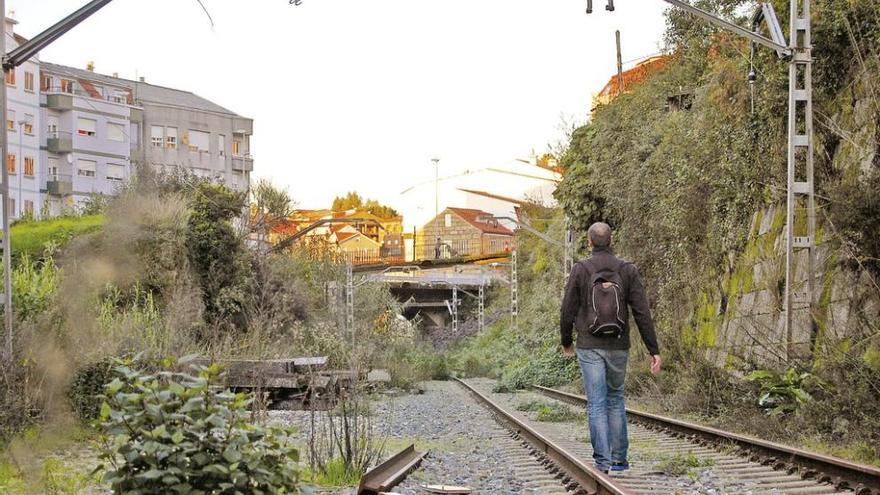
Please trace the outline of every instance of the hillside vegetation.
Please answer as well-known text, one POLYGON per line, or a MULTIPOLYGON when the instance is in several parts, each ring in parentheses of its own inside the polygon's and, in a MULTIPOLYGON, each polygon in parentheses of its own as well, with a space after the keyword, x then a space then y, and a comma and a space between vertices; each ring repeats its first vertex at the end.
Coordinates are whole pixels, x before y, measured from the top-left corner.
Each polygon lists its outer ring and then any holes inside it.
MULTIPOLYGON (((759 49, 754 63, 758 77, 753 96, 748 83, 750 44, 672 8, 667 17, 666 45, 671 57, 665 68, 593 112, 589 122, 575 131, 561 160, 566 172, 556 195, 578 234, 579 256, 586 256, 584 234, 592 221, 605 220, 615 229, 615 250, 638 265, 653 305, 667 366, 659 379, 647 375, 642 343, 635 342, 628 389, 648 407, 688 415, 754 434, 823 449, 869 463, 880 460, 880 422, 868 412, 880 409, 880 346, 878 269, 880 220, 880 100, 876 99, 880 88, 880 4, 871 0, 813 1, 814 87, 816 131, 816 167, 823 269, 822 300, 808 347, 792 359, 775 353, 784 338, 770 332, 773 349, 731 346, 720 338, 720 330, 745 331, 730 323, 736 305, 748 291, 762 289, 774 298, 785 282, 779 272, 762 273, 761 288, 752 274, 760 253, 778 265, 785 253, 778 239, 785 220, 773 208, 785 199, 785 187, 788 66, 771 51, 759 49), (839 329, 827 314, 831 287, 846 286, 852 278, 863 291, 850 304, 859 322, 839 329), (695 95, 691 109, 679 111, 667 110, 667 99, 684 93, 695 95), (759 238, 762 223, 770 233, 759 238)), ((523 310, 516 331, 498 323, 457 350, 455 366, 467 373, 501 375, 509 388, 534 383, 578 385, 577 369, 558 354, 558 310, 562 282, 559 250, 530 239, 520 244, 523 310)), ((694 3, 731 18, 755 2, 731 0, 702 0, 694 3)), ((787 33, 788 1, 774 1, 775 7, 787 33)), ((557 238, 562 238, 562 214, 545 227, 557 238)), ((767 309, 778 318, 780 305, 767 309)))

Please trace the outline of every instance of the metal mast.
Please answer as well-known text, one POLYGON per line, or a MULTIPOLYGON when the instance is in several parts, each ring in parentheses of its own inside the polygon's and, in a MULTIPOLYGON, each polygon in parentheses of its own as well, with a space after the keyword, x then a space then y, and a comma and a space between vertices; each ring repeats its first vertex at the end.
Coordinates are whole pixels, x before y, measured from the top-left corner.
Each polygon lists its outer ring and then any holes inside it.
POLYGON ((518 286, 517 251, 515 248, 511 254, 511 279, 510 283, 511 303, 511 325, 514 330, 517 328, 518 312, 518 286))
POLYGON ((813 141, 812 74, 810 0, 790 0, 790 40, 791 58, 789 68, 788 160, 787 170, 786 259, 785 311, 786 349, 787 358, 791 359, 795 355, 793 329, 793 311, 797 309, 796 304, 805 305, 811 309, 815 303, 815 281, 814 274, 816 214, 815 207, 813 141), (801 250, 807 250, 806 286, 803 291, 795 292, 793 276, 794 255, 801 250), (797 232, 798 209, 801 202, 805 202, 806 232, 797 232))
POLYGON ((452 327, 453 335, 458 335, 458 288, 453 285, 452 298, 452 327))
POLYGON ((354 346, 354 309, 353 294, 354 290, 353 271, 352 260, 349 258, 346 263, 346 288, 345 293, 346 311, 345 315, 346 329, 349 333, 352 341, 352 346, 354 346))
POLYGON ((573 266, 574 251, 573 242, 573 234, 570 221, 567 217, 565 223, 564 252, 563 266, 564 274, 564 279, 567 280, 572 270, 573 266))
MULTIPOLYGON (((0 155, 3 159, 2 168, 0 191, 0 213, 2 213, 2 225, 3 233, 2 242, 3 270, 4 280, 2 297, 3 301, 5 337, 4 357, 7 362, 11 362, 13 358, 13 328, 11 270, 11 248, 9 224, 9 176, 5 161, 8 151, 8 134, 4 127, 0 135, 0 155)), ((6 26, 5 0, 0 0, 0 27, 3 31, 0 41, 0 52, 3 56, 3 65, 5 70, 6 38, 5 34, 6 26)), ((0 113, 5 121, 7 114, 7 90, 5 81, 0 81, 0 113)))
POLYGON ((485 321, 485 297, 484 280, 481 280, 478 291, 478 328, 481 333, 484 329, 485 321))

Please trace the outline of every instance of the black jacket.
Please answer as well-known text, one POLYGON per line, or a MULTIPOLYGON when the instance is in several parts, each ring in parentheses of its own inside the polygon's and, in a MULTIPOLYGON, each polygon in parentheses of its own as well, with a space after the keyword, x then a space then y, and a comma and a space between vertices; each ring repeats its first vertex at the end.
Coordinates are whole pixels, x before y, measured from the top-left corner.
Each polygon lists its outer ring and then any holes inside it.
MULTIPOLYGON (((589 332, 587 318, 588 292, 591 275, 585 263, 575 263, 566 286, 561 311, 561 343, 565 348, 573 343, 572 332, 574 326, 577 332, 577 347, 587 349, 616 349, 621 350, 630 348, 629 321, 625 322, 624 333, 621 338, 601 338, 592 336, 589 332)), ((636 322, 642 339, 651 355, 659 354, 659 347, 648 301, 636 267, 631 263, 625 261, 618 272, 622 280, 626 303, 636 322)), ((609 248, 594 247, 590 263, 597 269, 612 268, 618 266, 622 261, 615 257, 609 248)))

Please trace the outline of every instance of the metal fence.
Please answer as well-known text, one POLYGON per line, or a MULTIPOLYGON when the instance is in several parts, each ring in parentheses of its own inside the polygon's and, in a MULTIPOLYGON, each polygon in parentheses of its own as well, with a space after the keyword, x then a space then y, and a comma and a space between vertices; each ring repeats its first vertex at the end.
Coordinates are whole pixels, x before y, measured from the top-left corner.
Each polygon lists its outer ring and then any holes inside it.
POLYGON ((472 239, 465 240, 433 242, 407 243, 403 246, 386 247, 370 249, 348 250, 343 250, 342 255, 354 265, 397 264, 410 262, 456 260, 463 259, 489 257, 494 255, 506 256, 516 248, 516 239, 512 237, 506 238, 496 238, 472 239))

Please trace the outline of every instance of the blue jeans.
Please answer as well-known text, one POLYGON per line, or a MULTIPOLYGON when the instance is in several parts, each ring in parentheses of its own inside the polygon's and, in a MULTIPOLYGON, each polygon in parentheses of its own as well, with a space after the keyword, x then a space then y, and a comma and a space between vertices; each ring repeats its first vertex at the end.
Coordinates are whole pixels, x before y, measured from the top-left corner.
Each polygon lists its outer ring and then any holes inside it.
POLYGON ((576 351, 581 370, 584 388, 587 396, 587 411, 593 455, 597 468, 608 471, 613 463, 627 463, 628 438, 627 423, 624 400, 624 384, 629 350, 577 349, 576 351))

